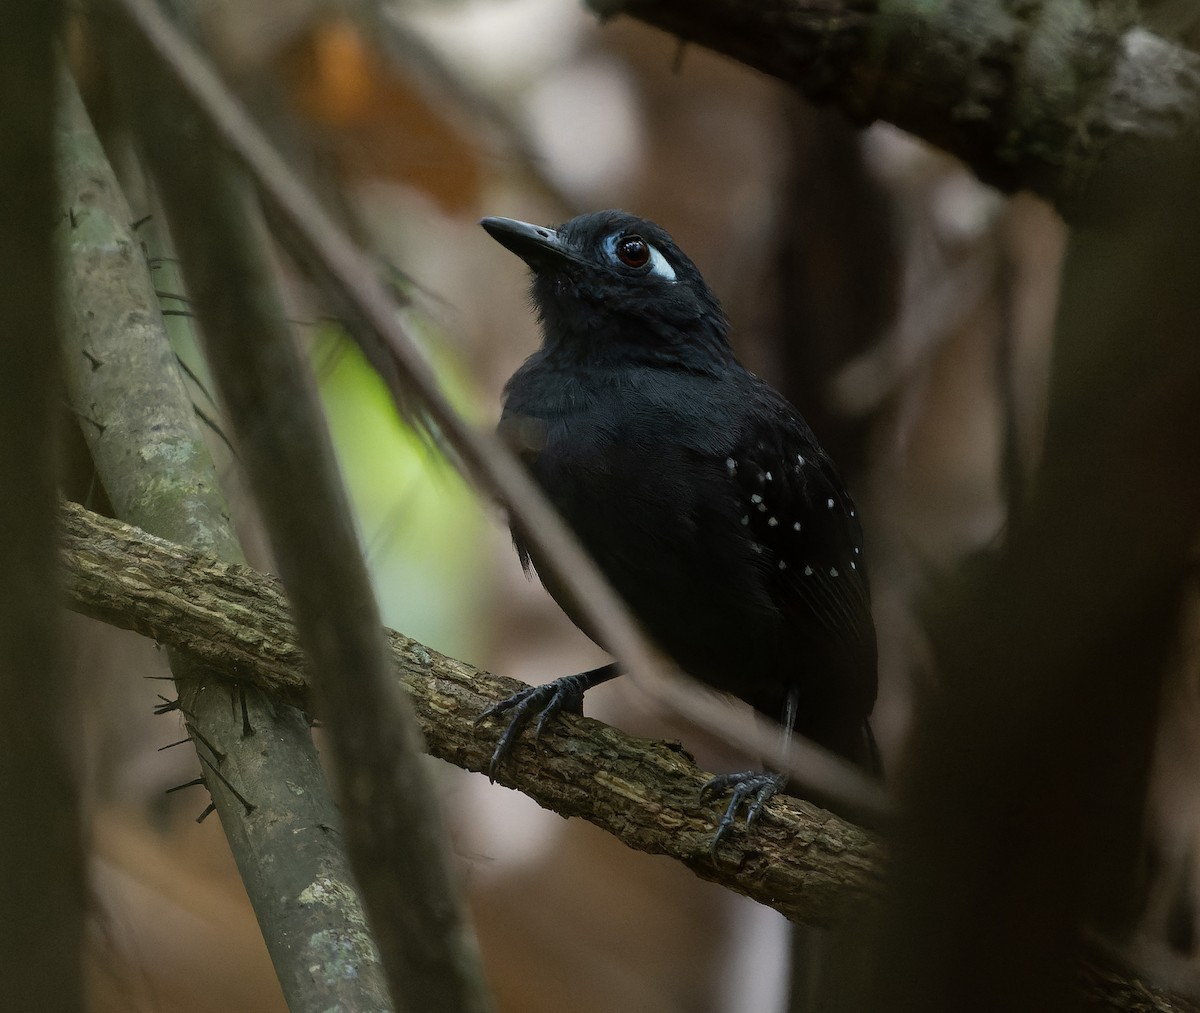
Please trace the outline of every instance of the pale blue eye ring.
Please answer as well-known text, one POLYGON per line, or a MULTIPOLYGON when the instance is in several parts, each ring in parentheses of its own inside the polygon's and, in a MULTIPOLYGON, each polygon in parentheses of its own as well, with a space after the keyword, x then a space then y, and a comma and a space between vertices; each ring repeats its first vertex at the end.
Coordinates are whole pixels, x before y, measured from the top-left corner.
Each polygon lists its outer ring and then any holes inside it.
POLYGON ((603 248, 605 253, 611 262, 622 267, 640 269, 673 283, 678 279, 673 268, 656 247, 637 236, 632 236, 621 233, 614 233, 604 239, 603 248), (618 243, 630 239, 636 239, 643 242, 648 253, 648 260, 643 268, 628 264, 620 256, 617 251, 618 243))

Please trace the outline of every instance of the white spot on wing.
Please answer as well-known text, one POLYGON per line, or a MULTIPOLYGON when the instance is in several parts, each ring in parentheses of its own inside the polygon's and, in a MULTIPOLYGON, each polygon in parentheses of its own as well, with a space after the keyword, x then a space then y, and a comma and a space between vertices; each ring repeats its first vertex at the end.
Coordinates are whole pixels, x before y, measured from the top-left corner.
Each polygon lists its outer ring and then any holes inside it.
POLYGON ((834 506, 834 500, 831 498, 827 500, 827 507, 832 510, 834 506))
POLYGON ((811 576, 814 572, 811 566, 806 566, 803 573, 807 576, 811 576))
POLYGON ((751 502, 757 504, 762 504, 762 496, 758 494, 753 494, 751 497, 751 502))
POLYGON ((737 466, 736 460, 729 456, 725 461, 728 472, 731 476, 736 474, 737 466))
POLYGON ((777 526, 778 522, 776 517, 773 516, 769 517, 767 522, 769 526, 777 526))
POLYGON ((839 576, 839 571, 835 567, 831 567, 829 571, 829 575, 835 578, 839 576))

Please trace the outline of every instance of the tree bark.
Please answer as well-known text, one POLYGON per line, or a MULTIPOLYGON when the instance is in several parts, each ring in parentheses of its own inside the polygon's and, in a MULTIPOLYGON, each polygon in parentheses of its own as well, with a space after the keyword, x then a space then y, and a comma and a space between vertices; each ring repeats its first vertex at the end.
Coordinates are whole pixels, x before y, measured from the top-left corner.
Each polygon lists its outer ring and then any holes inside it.
MULTIPOLYGON (((131 215, 72 82, 64 75, 58 122, 58 168, 64 226, 59 271, 63 278, 64 369, 68 399, 87 441, 102 485, 120 515, 146 528, 230 560, 242 559, 217 478, 167 338, 146 261, 130 229, 131 215)), ((204 777, 257 916, 291 1010, 385 1009, 390 1001, 342 845, 338 815, 325 781, 306 718, 248 685, 239 693, 195 656, 173 650, 169 658, 180 694, 180 708, 196 747, 204 777)))
MULTIPOLYGON (((772 802, 755 827, 753 838, 737 834, 714 861, 709 849, 721 807, 699 805, 699 791, 708 778, 677 744, 635 739, 594 721, 568 714, 546 731, 537 750, 523 738, 496 778, 564 816, 579 815, 616 835, 633 848, 682 860, 701 877, 723 883, 802 922, 824 925, 839 920, 849 908, 878 894, 883 855, 876 838, 829 813, 790 798, 772 802)), ((68 504, 64 508, 64 555, 69 605, 77 611, 188 652, 236 680, 261 687, 297 706, 316 708, 290 613, 277 581, 247 567, 218 561, 68 504)), ((472 771, 486 771, 494 744, 495 726, 476 727, 475 719, 487 705, 522 688, 519 682, 482 672, 387 630, 394 670, 412 700, 430 754, 472 771)))
POLYGON ((247 178, 184 102, 173 79, 145 52, 139 32, 129 28, 122 37, 124 91, 180 252, 180 262, 225 414, 236 434, 235 443, 296 617, 299 635, 328 732, 327 744, 349 856, 396 1007, 414 1013, 487 1013, 493 1008, 443 820, 409 702, 391 680, 381 621, 313 378, 294 337, 280 293, 256 196, 247 178))
MULTIPOLYGON (((566 713, 549 725, 537 746, 523 737, 496 779, 564 817, 579 816, 609 832, 632 848, 678 860, 698 875, 772 907, 796 923, 830 926, 862 912, 881 900, 886 884, 886 849, 877 837, 801 800, 780 796, 768 803, 752 831, 735 833, 714 858, 709 850, 720 807, 699 803, 699 790, 709 777, 677 743, 635 738, 594 720, 566 713)), ((68 606, 75 611, 197 654, 205 664, 239 682, 257 685, 299 706, 312 705, 302 656, 283 594, 274 578, 178 546, 69 503, 63 507, 63 564, 68 606)), ((387 630, 396 679, 409 694, 430 754, 471 771, 486 771, 497 730, 474 722, 486 706, 520 688, 521 683, 480 671, 387 630)), ((1154 990, 1101 955, 1089 954, 1079 959, 1075 975, 1084 1009, 1196 1013, 1200 1008, 1188 999, 1154 990)))
POLYGON ((981 179, 1008 192, 1026 188, 1048 199, 1069 220, 1086 215, 1095 170, 1117 150, 1149 149, 1195 129, 1200 111, 1200 55, 1135 26, 1132 5, 1112 0, 1094 5, 1060 0, 976 0, 958 3, 928 3, 921 0, 757 0, 588 0, 601 18, 624 14, 721 53, 786 82, 813 101, 837 105, 857 124, 885 120, 963 159, 981 179))

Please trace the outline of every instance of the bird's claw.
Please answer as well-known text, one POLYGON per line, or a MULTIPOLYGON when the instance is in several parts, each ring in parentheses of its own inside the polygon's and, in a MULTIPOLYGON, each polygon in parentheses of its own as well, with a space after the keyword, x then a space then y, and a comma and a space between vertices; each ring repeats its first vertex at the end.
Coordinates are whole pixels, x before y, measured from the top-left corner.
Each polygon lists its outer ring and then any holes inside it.
POLYGON ((784 775, 759 771, 745 771, 716 775, 702 787, 700 795, 702 801, 732 791, 732 797, 719 823, 710 848, 714 858, 720 844, 728 835, 736 822, 739 809, 749 800, 746 815, 747 828, 753 824, 766 802, 783 788, 786 782, 784 775))
POLYGON ((487 707, 475 720, 476 725, 491 717, 511 712, 509 721, 499 739, 489 762, 488 770, 489 780, 494 782, 499 767, 511 753, 518 737, 534 716, 538 715, 534 736, 535 742, 539 739, 546 724, 554 716, 565 711, 582 713, 583 694, 585 687, 579 676, 566 676, 540 686, 526 687, 509 697, 487 707))

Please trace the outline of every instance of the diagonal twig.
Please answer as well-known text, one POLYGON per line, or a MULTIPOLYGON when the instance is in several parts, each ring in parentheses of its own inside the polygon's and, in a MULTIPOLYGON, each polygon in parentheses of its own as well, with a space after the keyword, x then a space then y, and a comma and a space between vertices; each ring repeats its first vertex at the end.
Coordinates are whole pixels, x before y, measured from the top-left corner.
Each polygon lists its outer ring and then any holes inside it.
MULTIPOLYGON (((332 282, 379 340, 363 342, 363 352, 400 403, 416 398, 480 488, 504 502, 554 571, 554 576, 573 593, 606 643, 628 667, 636 685, 713 734, 758 755, 780 756, 778 736, 751 715, 731 711, 683 675, 644 639, 624 606, 511 453, 492 435, 477 431, 448 403, 423 353, 399 322, 396 304, 370 265, 313 198, 210 69, 147 0, 109 0, 113 8, 144 38, 148 55, 168 69, 213 132, 245 168, 274 214, 287 224, 308 259, 323 266, 332 282)), ((881 788, 843 760, 795 736, 778 766, 790 774, 796 787, 836 802, 838 809, 876 826, 890 819, 891 808, 881 788)))

